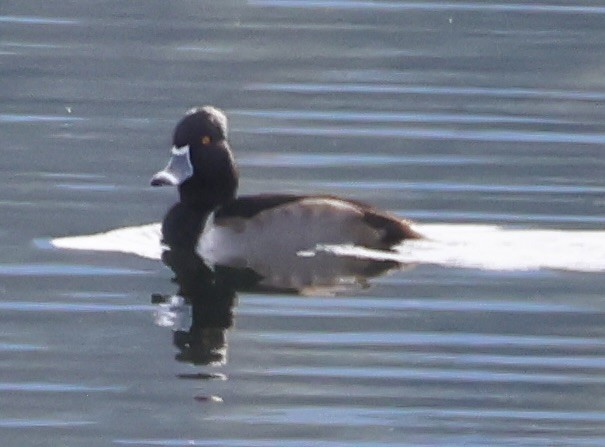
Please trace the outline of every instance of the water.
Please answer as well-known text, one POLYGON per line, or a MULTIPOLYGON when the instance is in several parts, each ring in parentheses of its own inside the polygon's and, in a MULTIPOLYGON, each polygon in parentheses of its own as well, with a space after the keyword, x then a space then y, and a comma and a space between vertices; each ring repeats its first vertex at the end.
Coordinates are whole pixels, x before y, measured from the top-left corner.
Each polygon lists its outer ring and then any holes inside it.
MULTIPOLYGON (((603 395, 605 363, 603 268, 605 99, 603 6, 594 2, 398 2, 265 0, 261 1, 37 4, 26 0, 0 7, 2 174, 0 242, 0 438, 2 445, 321 446, 602 446, 605 440, 603 395), (172 128, 185 110, 198 104, 214 104, 226 110, 231 120, 231 139, 242 174, 241 192, 328 192, 364 200, 414 220, 434 238, 428 245, 407 246, 394 255, 407 266, 325 287, 275 291, 250 291, 248 278, 238 278, 238 287, 172 282, 173 273, 158 260, 157 227, 153 227, 176 197, 174 191, 149 188, 149 177, 166 162, 172 128), (102 235, 68 240, 90 243, 86 250, 57 249, 53 238, 102 235), (183 288, 202 297, 192 305, 177 294, 183 288)), ((356 256, 374 257, 378 254, 355 251, 356 256)))

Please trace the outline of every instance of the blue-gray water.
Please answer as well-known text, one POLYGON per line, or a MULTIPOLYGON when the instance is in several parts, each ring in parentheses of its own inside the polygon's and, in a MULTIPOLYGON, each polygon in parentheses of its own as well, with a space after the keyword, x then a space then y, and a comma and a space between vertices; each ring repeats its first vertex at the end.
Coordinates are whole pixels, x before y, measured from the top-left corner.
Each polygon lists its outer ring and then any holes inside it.
POLYGON ((193 105, 214 104, 226 110, 231 120, 231 141, 240 164, 243 192, 329 192, 361 199, 427 224, 506 225, 518 230, 603 230, 605 223, 605 5, 591 1, 472 2, 322 1, 34 2, 26 0, 0 5, 1 146, 0 237, 0 437, 1 445, 270 446, 601 446, 605 444, 605 275, 550 269, 501 271, 424 264, 369 280, 369 287, 343 291, 336 296, 303 296, 238 292, 225 323, 206 335, 221 351, 216 365, 194 365, 178 338, 188 326, 188 306, 169 297, 177 292, 170 270, 158 261, 125 254, 51 249, 45 242, 51 237, 87 234, 159 221, 176 192, 149 188, 149 177, 166 162, 173 125, 193 105))

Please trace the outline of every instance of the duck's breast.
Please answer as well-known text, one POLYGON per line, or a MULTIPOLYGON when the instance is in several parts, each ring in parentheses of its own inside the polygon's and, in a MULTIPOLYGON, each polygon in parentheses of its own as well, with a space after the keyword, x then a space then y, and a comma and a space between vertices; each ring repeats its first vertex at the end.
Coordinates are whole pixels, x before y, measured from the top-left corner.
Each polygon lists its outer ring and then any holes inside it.
POLYGON ((385 232, 368 224, 364 217, 364 212, 355 204, 341 200, 325 198, 304 198, 267 209, 249 218, 233 216, 216 218, 211 215, 198 242, 197 249, 199 255, 211 263, 230 265, 249 265, 252 259, 268 260, 293 255, 302 250, 311 250, 319 244, 351 244, 369 246, 376 245, 385 232))

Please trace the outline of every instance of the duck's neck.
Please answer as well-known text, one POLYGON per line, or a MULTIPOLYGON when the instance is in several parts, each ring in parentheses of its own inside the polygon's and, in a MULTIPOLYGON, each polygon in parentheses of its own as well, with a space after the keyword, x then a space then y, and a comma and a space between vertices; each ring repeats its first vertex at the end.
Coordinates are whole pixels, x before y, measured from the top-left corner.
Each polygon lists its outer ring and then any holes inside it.
POLYGON ((201 152, 200 159, 195 161, 194 166, 198 167, 194 175, 179 186, 180 202, 199 212, 209 213, 235 198, 238 185, 238 173, 231 153, 226 143, 201 152))
POLYGON ((209 213, 228 202, 234 199, 236 195, 237 185, 237 179, 234 184, 224 185, 207 185, 197 181, 188 180, 179 187, 180 202, 198 212, 209 213))

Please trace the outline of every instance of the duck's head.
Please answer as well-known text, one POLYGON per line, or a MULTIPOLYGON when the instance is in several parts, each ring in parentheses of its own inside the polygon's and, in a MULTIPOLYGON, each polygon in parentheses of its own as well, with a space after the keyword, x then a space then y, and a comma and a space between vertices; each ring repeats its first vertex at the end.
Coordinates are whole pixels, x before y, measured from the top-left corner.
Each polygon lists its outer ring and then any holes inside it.
POLYGON ((227 140, 227 119, 224 113, 220 110, 211 106, 190 109, 177 125, 174 131, 170 160, 167 166, 152 177, 151 186, 178 186, 181 200, 183 202, 199 206, 214 208, 235 197, 238 183, 238 173, 227 140))

